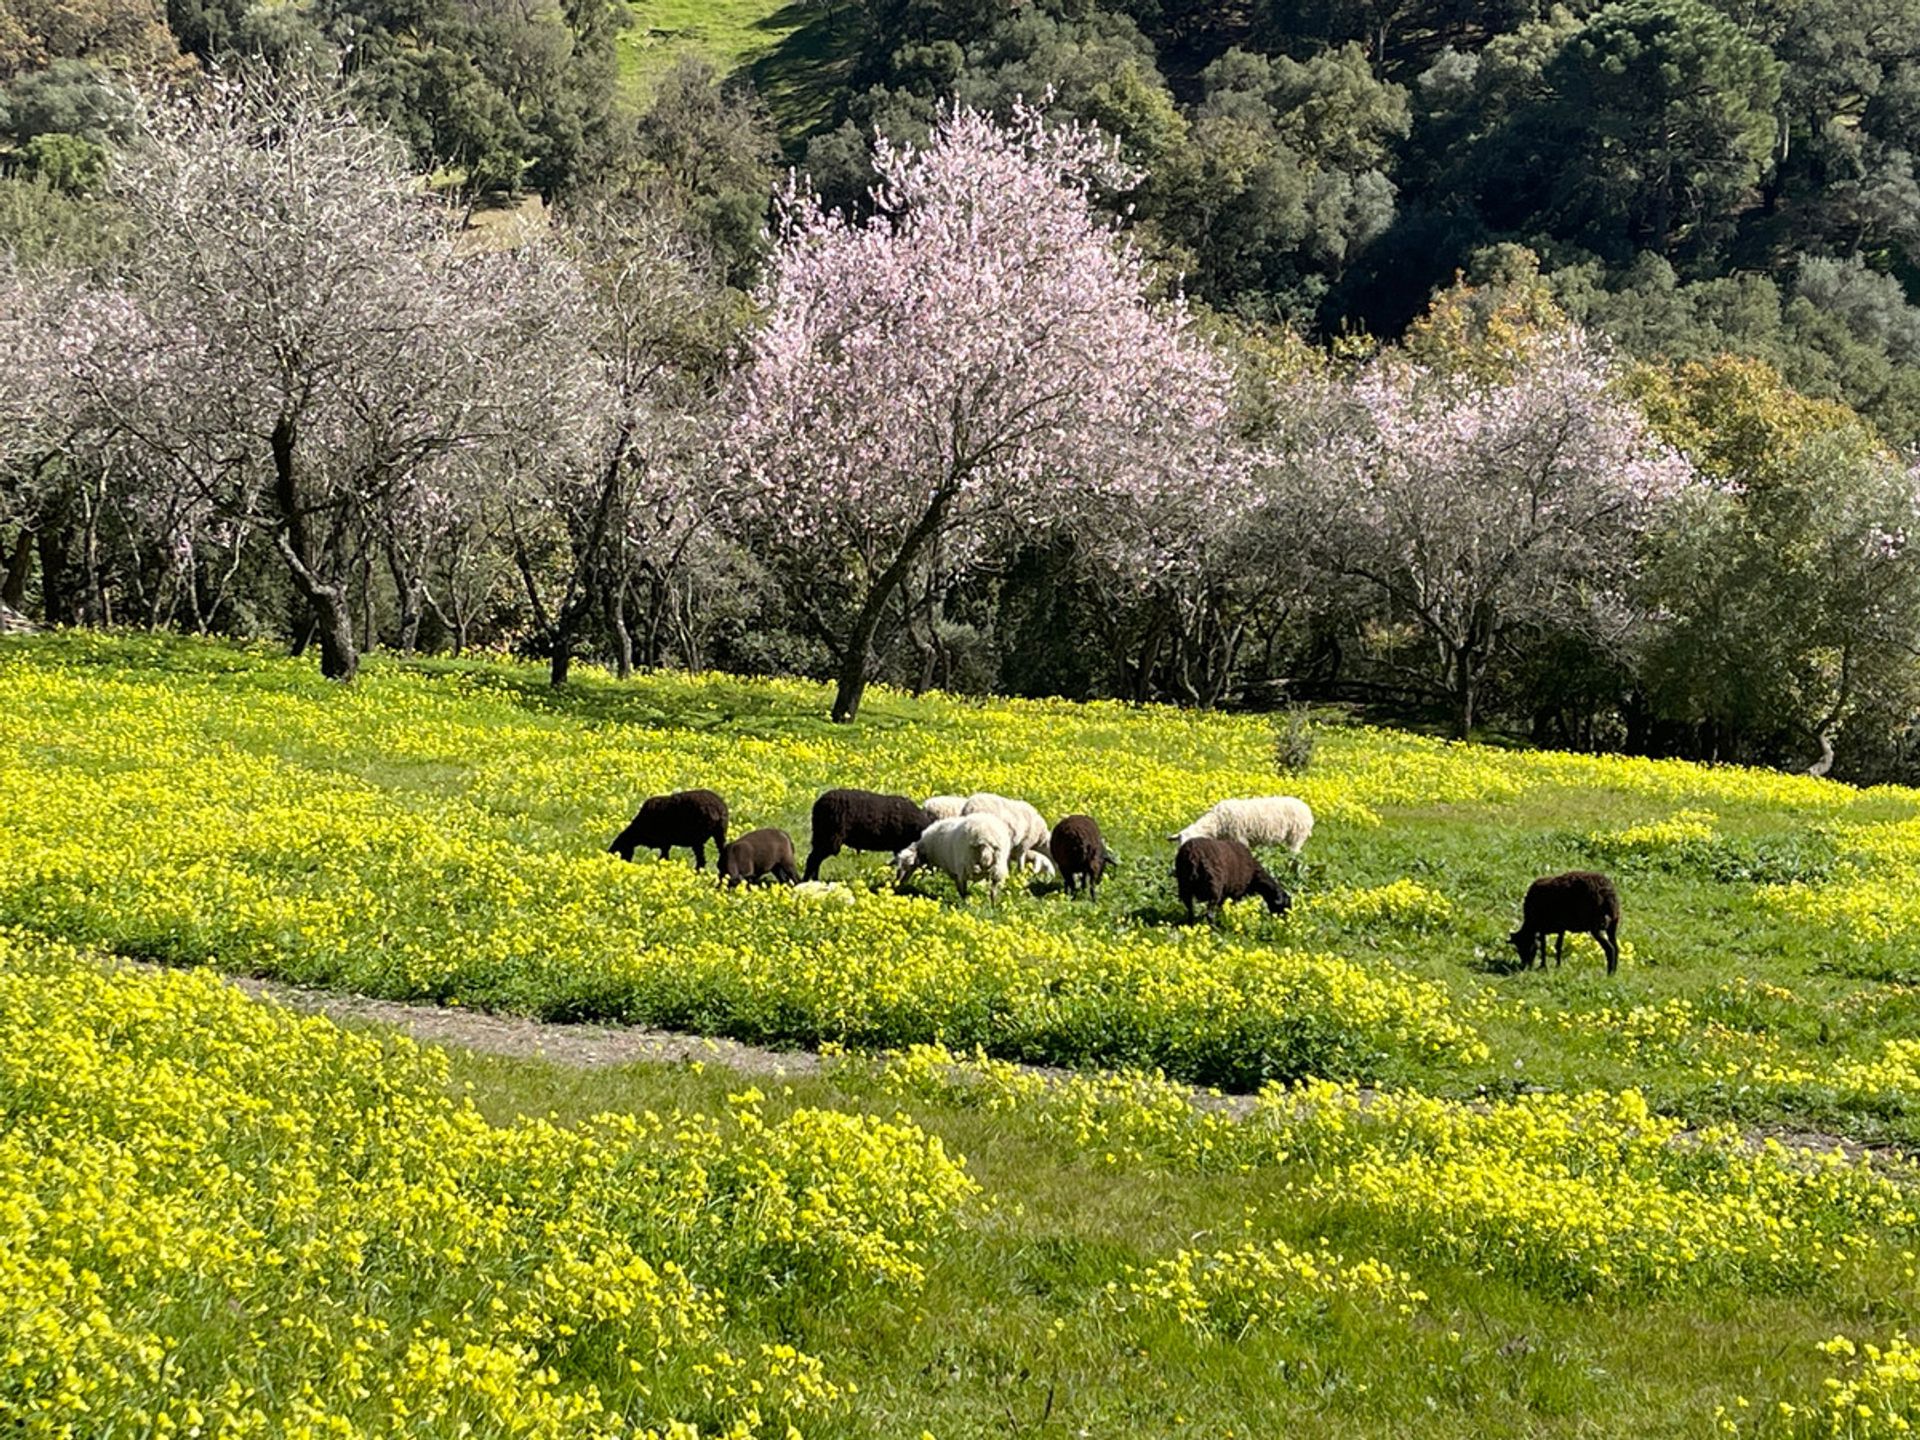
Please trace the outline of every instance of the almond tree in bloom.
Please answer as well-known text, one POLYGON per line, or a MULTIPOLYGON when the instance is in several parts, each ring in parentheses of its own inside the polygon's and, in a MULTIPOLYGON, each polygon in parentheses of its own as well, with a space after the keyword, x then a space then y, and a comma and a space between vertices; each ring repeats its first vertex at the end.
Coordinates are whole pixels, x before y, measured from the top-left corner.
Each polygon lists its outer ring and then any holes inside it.
POLYGON ((711 381, 724 367, 732 318, 722 291, 666 226, 629 212, 586 215, 571 228, 566 243, 574 283, 550 287, 554 298, 538 343, 525 338, 519 351, 525 423, 501 455, 509 473, 498 484, 506 543, 548 654, 552 684, 564 685, 581 632, 597 616, 613 638, 617 670, 624 678, 634 662, 628 607, 637 578, 671 572, 682 564, 689 542, 711 519, 710 496, 694 483, 701 471, 692 456, 712 446, 711 381))
POLYGON ((0 629, 16 623, 34 539, 33 519, 49 468, 56 463, 71 434, 72 406, 57 352, 63 319, 77 284, 70 276, 26 271, 17 268, 6 254, 0 252, 0 528, 0 629))
POLYGON ((1320 531, 1321 560, 1331 571, 1363 582, 1399 616, 1417 625, 1431 647, 1459 736, 1469 734, 1487 669, 1508 639, 1527 627, 1553 625, 1605 638, 1631 614, 1629 595, 1640 538, 1662 509, 1697 482, 1691 466, 1654 437, 1636 408, 1611 394, 1612 367, 1593 341, 1575 329, 1542 336, 1504 376, 1442 373, 1388 354, 1367 367, 1350 385, 1351 419, 1304 464, 1303 475, 1325 524, 1320 531))
POLYGON ((541 266, 466 261, 455 253, 449 215, 408 171, 396 141, 362 125, 332 94, 286 82, 277 86, 222 85, 190 106, 155 117, 142 143, 116 167, 116 185, 139 234, 129 284, 163 349, 190 348, 209 383, 164 395, 170 411, 150 439, 156 453, 239 451, 258 478, 259 505, 294 588, 309 609, 327 677, 351 681, 359 661, 350 603, 356 571, 364 577, 383 528, 400 527, 405 538, 391 550, 405 626, 417 619, 420 600, 410 545, 441 530, 452 458, 499 441, 523 409, 512 350, 550 312, 541 266), (190 431, 214 439, 197 447, 181 439, 190 431))
POLYGON ((850 722, 858 713, 877 630, 919 565, 960 570, 1000 537, 1037 527, 1111 524, 1179 484, 1202 506, 1225 443, 1228 379, 1224 366, 1190 334, 1181 306, 1152 304, 1140 256, 1093 217, 1091 187, 1126 183, 1111 142, 1089 129, 1045 126, 1037 110, 1017 108, 1010 126, 958 106, 945 113, 924 150, 878 141, 874 218, 859 224, 827 211, 816 196, 790 185, 761 301, 767 320, 751 341, 735 401, 730 447, 738 473, 737 514, 761 550, 803 580, 793 602, 824 619, 829 585, 844 602, 841 619, 827 622, 840 663, 833 719, 850 722))

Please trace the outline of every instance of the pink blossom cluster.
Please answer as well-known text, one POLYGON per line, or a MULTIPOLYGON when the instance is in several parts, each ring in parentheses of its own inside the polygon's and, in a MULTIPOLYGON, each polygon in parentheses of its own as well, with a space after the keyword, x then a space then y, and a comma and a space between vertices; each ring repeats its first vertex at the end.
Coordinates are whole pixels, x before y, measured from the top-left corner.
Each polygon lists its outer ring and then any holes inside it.
POLYGON ((1194 335, 1180 301, 1153 302, 1141 255, 1092 214, 1091 187, 1125 181, 1113 143, 1090 128, 1046 125, 1037 109, 1018 107, 1009 126, 958 105, 946 111, 925 148, 879 143, 874 216, 861 223, 831 212, 797 180, 788 185, 768 276, 757 297, 765 320, 750 340, 733 400, 728 445, 738 479, 735 512, 752 533, 777 547, 839 556, 870 579, 926 529, 939 534, 942 563, 958 568, 998 536, 1080 524, 1122 532, 1172 495, 1204 508, 1213 466, 1224 445, 1230 372, 1194 335))

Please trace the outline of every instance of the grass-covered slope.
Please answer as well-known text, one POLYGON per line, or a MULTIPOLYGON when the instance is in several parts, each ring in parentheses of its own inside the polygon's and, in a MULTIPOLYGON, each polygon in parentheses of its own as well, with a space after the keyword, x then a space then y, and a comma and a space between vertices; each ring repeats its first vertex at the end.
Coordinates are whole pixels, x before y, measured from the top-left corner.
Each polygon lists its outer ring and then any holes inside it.
POLYGON ((1178 1078, 1243 1087, 1308 1075, 1449 1089, 1643 1084, 1664 1104, 1911 1136, 1920 1046, 1907 919, 1920 913, 1909 857, 1920 843, 1920 797, 1759 772, 1456 746, 1373 730, 1328 729, 1308 775, 1274 774, 1267 721, 1110 705, 983 703, 879 695, 858 728, 830 727, 815 687, 707 676, 588 681, 555 696, 529 667, 377 665, 349 692, 269 655, 183 642, 68 636, 9 644, 0 670, 0 921, 121 953, 555 1017, 644 1021, 759 1040, 886 1046, 938 1041, 1021 1061, 1160 1067, 1178 1078), (894 894, 883 857, 843 855, 827 864, 836 892, 722 894, 684 858, 622 865, 603 846, 647 793, 706 784, 730 798, 734 829, 783 824, 804 851, 811 798, 842 783, 920 794, 983 788, 1031 797, 1050 817, 1080 809, 1098 816, 1122 861, 1095 907, 1042 891, 960 905, 943 878, 894 894), (1222 795, 1297 791, 1319 815, 1294 915, 1280 922, 1246 906, 1218 933, 1177 923, 1165 835, 1222 795), (1505 936, 1532 875, 1577 864, 1606 865, 1621 878, 1625 962, 1610 981, 1583 940, 1561 971, 1508 976, 1505 936))
POLYGON ((903 1436, 1894 1435, 1920 1420, 1915 1193, 1908 1165, 1763 1142, 1755 1121, 1913 1141, 1920 1055, 1908 933, 1920 797, 1751 772, 1478 749, 1359 729, 1327 731, 1307 776, 1275 776, 1265 721, 1162 711, 875 696, 861 728, 829 727, 814 687, 671 675, 553 694, 521 667, 376 664, 346 692, 275 656, 187 642, 69 635, 0 648, 0 1431, 35 1436, 903 1436), (803 823, 814 792, 837 782, 928 792, 988 786, 1100 816, 1123 860, 1095 907, 1042 892, 959 905, 944 879, 895 896, 879 856, 830 861, 834 892, 721 895, 683 859, 623 866, 602 847, 646 792, 712 783, 732 799, 736 826, 803 823), (699 1065, 586 1072, 436 1053, 287 1016, 199 975, 115 967, 91 951, 246 969, 385 993, 876 1047, 940 1040, 1016 1059, 1156 1064, 1185 1079, 1323 1076, 1219 1111, 1151 1074, 1057 1077, 931 1047, 845 1057, 767 1096, 699 1065), (1236 909, 1221 935, 1176 924, 1164 834, 1217 796, 1282 789, 1303 793, 1321 816, 1292 917, 1236 909), (1628 955, 1612 980, 1584 941, 1558 972, 1503 974, 1504 935, 1528 877, 1579 862, 1620 876, 1628 955))

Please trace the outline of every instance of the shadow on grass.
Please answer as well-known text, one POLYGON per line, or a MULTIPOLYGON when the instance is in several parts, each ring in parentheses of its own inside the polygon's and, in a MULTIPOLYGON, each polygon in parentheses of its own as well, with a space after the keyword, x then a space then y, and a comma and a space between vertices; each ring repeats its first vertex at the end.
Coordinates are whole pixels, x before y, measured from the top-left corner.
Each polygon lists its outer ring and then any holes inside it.
POLYGON ((530 666, 524 672, 476 668, 425 661, 408 666, 416 673, 459 686, 470 693, 487 695, 527 710, 591 724, 628 726, 641 729, 736 734, 757 739, 834 738, 845 741, 862 733, 900 731, 925 722, 911 699, 874 698, 863 705, 858 721, 849 726, 834 724, 827 715, 829 695, 823 686, 818 710, 796 706, 792 697, 743 677, 728 685, 714 703, 694 703, 682 697, 675 703, 662 703, 657 693, 646 685, 583 676, 556 690, 546 681, 544 671, 530 666))
POLYGON ((836 123, 843 89, 854 70, 865 38, 857 21, 843 7, 830 4, 822 8, 796 1, 756 22, 755 29, 788 32, 746 69, 767 106, 783 142, 792 147, 836 123))

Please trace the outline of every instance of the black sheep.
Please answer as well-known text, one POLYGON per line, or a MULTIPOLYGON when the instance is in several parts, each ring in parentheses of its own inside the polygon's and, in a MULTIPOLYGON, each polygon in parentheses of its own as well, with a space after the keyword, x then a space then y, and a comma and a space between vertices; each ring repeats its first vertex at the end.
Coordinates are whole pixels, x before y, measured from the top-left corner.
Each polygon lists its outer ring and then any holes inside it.
POLYGON ((1076 876, 1080 882, 1080 889, 1091 899, 1097 899, 1097 888, 1105 869, 1112 861, 1097 823, 1090 816, 1075 814, 1063 818, 1051 831, 1049 851, 1069 897, 1076 893, 1076 876))
POLYGON ((810 852, 805 869, 806 881, 817 880, 821 862, 845 849, 893 854, 917 841, 932 819, 919 803, 906 797, 856 789, 835 789, 822 793, 812 807, 810 852))
POLYGON ((788 885, 798 884, 799 877, 792 840, 785 831, 774 827, 750 831, 727 845, 721 850, 717 864, 721 883, 729 886, 771 878, 788 885))
POLYGON ((1211 911, 1216 922, 1223 903, 1250 895, 1260 895, 1273 915, 1285 915, 1291 904, 1290 896, 1262 866, 1245 844, 1234 839, 1196 838, 1184 842, 1177 852, 1174 869, 1181 901, 1186 907, 1190 921, 1197 918, 1195 905, 1211 911))
POLYGON ((1608 876, 1595 872, 1574 871, 1534 880, 1524 896, 1522 926, 1509 936, 1522 961, 1522 969, 1531 967, 1537 953, 1540 969, 1546 969, 1546 936, 1555 935, 1555 965, 1562 963, 1565 935, 1570 932, 1591 934, 1606 955, 1608 975, 1615 974, 1618 962, 1617 932, 1621 911, 1616 888, 1608 876))
POLYGON ((705 845, 710 838, 718 848, 725 848, 728 812, 726 801, 712 790, 696 789, 648 798, 628 826, 610 843, 609 851, 630 862, 638 849, 657 849, 663 861, 675 845, 694 849, 697 870, 705 867, 705 845))

